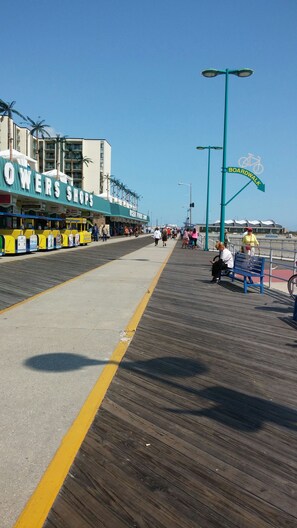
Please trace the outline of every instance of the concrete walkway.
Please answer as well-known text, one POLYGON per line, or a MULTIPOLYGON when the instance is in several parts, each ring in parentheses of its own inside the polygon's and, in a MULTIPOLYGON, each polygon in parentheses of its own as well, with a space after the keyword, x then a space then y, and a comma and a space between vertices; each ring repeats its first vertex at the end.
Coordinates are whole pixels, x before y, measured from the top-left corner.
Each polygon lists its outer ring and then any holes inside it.
POLYGON ((175 241, 169 241, 167 247, 154 247, 153 241, 150 245, 109 263, 0 313, 1 348, 0 361, 1 428, 0 437, 0 528, 11 528, 30 497, 72 423, 82 406, 117 344, 125 338, 124 331, 131 317, 155 276, 175 245, 175 241))

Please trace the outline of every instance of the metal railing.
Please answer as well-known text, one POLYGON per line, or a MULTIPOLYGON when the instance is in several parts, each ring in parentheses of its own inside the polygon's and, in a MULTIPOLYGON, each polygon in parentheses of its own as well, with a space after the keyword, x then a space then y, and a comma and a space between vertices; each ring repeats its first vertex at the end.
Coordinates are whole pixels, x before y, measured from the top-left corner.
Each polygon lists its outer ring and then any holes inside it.
MULTIPOLYGON (((297 273, 297 239, 269 239, 259 238, 259 247, 258 254, 266 258, 266 259, 270 267, 265 269, 265 277, 268 278, 268 288, 270 288, 274 278, 278 281, 288 282, 289 277, 295 273, 297 273), (291 274, 287 277, 280 276, 277 271, 281 264, 281 268, 285 270, 290 270, 291 274)), ((234 256, 236 252, 241 251, 242 241, 242 237, 231 237, 228 247, 234 256)), ((209 236, 209 251, 217 251, 215 245, 217 241, 217 237, 213 237, 209 236)), ((199 235, 199 247, 204 248, 204 235, 199 235)))
MULTIPOLYGON (((280 239, 274 239, 258 238, 259 244, 259 254, 262 256, 269 256, 271 251, 273 251, 274 257, 277 257, 281 259, 293 259, 293 254, 297 252, 297 239, 288 239, 284 238, 280 239)), ((235 247, 236 251, 240 251, 242 243, 242 238, 238 237, 232 237, 230 243, 235 247)))
POLYGON ((275 257, 273 250, 270 250, 269 255, 267 258, 269 262, 269 273, 266 273, 266 276, 268 276, 268 287, 271 288, 272 279, 276 279, 280 281, 288 282, 289 277, 297 272, 297 252, 292 252, 292 258, 288 259, 283 259, 279 257, 275 257), (287 269, 291 271, 291 275, 285 278, 277 274, 277 272, 277 270, 281 260, 281 265, 282 269, 287 269), (276 273, 273 273, 274 270, 276 273))

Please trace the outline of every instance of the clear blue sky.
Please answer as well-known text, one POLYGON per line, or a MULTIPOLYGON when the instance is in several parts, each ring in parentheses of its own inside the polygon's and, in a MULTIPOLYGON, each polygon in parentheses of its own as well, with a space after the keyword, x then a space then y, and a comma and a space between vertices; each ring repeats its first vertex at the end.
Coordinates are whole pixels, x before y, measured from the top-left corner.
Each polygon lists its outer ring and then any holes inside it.
MULTIPOLYGON (((226 218, 273 219, 290 228, 297 229, 297 133, 297 30, 297 0, 134 0, 26 0, 14 0, 13 7, 6 1, 1 8, 1 49, 2 63, 0 97, 6 101, 16 100, 16 109, 35 120, 39 115, 58 132, 73 137, 106 138, 112 146, 112 173, 130 188, 143 196, 139 208, 141 212, 152 214, 153 222, 181 224, 184 220, 189 202, 189 186, 178 186, 179 181, 192 184, 193 221, 205 222, 207 162, 207 152, 194 149, 198 145, 223 145, 224 75, 208 80, 201 75, 202 69, 251 68, 255 74, 245 79, 229 76, 229 96, 227 166, 236 166, 240 157, 251 153, 261 156, 265 170, 260 177, 266 185, 266 193, 261 193, 253 183, 226 208, 226 218)), ((212 152, 210 222, 220 217, 220 200, 222 152, 212 152)), ((227 186, 227 198, 231 197, 248 181, 246 177, 229 175, 227 186)))

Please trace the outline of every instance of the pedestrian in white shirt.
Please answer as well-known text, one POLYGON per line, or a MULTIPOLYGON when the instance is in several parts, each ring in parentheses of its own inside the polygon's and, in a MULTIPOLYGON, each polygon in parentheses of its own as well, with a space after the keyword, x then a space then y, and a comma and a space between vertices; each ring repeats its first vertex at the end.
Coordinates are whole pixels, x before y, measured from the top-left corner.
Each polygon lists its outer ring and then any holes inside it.
POLYGON ((157 246, 160 239, 161 239, 162 235, 160 230, 159 227, 156 227, 154 233, 153 237, 154 235, 155 246, 157 246))
POLYGON ((232 253, 225 246, 222 242, 218 242, 215 247, 219 250, 219 254, 214 258, 212 262, 212 273, 213 279, 210 281, 217 284, 220 280, 222 270, 232 269, 234 265, 234 261, 232 253))

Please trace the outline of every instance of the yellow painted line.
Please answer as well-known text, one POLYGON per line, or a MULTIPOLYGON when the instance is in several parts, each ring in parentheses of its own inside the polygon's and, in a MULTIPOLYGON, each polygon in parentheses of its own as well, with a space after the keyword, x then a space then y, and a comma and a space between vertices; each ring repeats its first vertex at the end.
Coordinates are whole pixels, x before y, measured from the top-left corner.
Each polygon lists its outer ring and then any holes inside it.
MULTIPOLYGON (((112 263, 109 261, 97 267, 91 269, 67 280, 51 287, 50 287, 43 291, 33 295, 8 307, 1 310, 0 311, 0 315, 17 307, 27 303, 43 295, 69 283, 79 279, 83 276, 93 272, 94 271, 104 267, 112 263)), ((80 250, 88 248, 87 247, 87 246, 83 247, 76 248, 80 250)), ((117 239, 114 243, 119 242, 117 239)))
POLYGON ((63 286, 79 279, 85 275, 86 275, 106 266, 110 264, 112 262, 107 262, 103 264, 90 270, 89 270, 58 284, 48 288, 23 300, 16 303, 8 307, 1 310, 0 311, 0 315, 6 312, 18 307, 31 301, 39 297, 63 286))
POLYGON ((127 340, 119 342, 114 351, 108 363, 104 368, 101 374, 74 422, 62 440, 61 444, 35 490, 13 528, 42 528, 42 527, 57 496, 81 445, 87 433, 102 402, 112 380, 117 371, 119 364, 124 356, 133 337, 140 320, 159 279, 162 272, 167 263, 174 248, 174 245, 171 251, 166 258, 158 272, 151 283, 147 291, 137 307, 125 330, 127 340))

